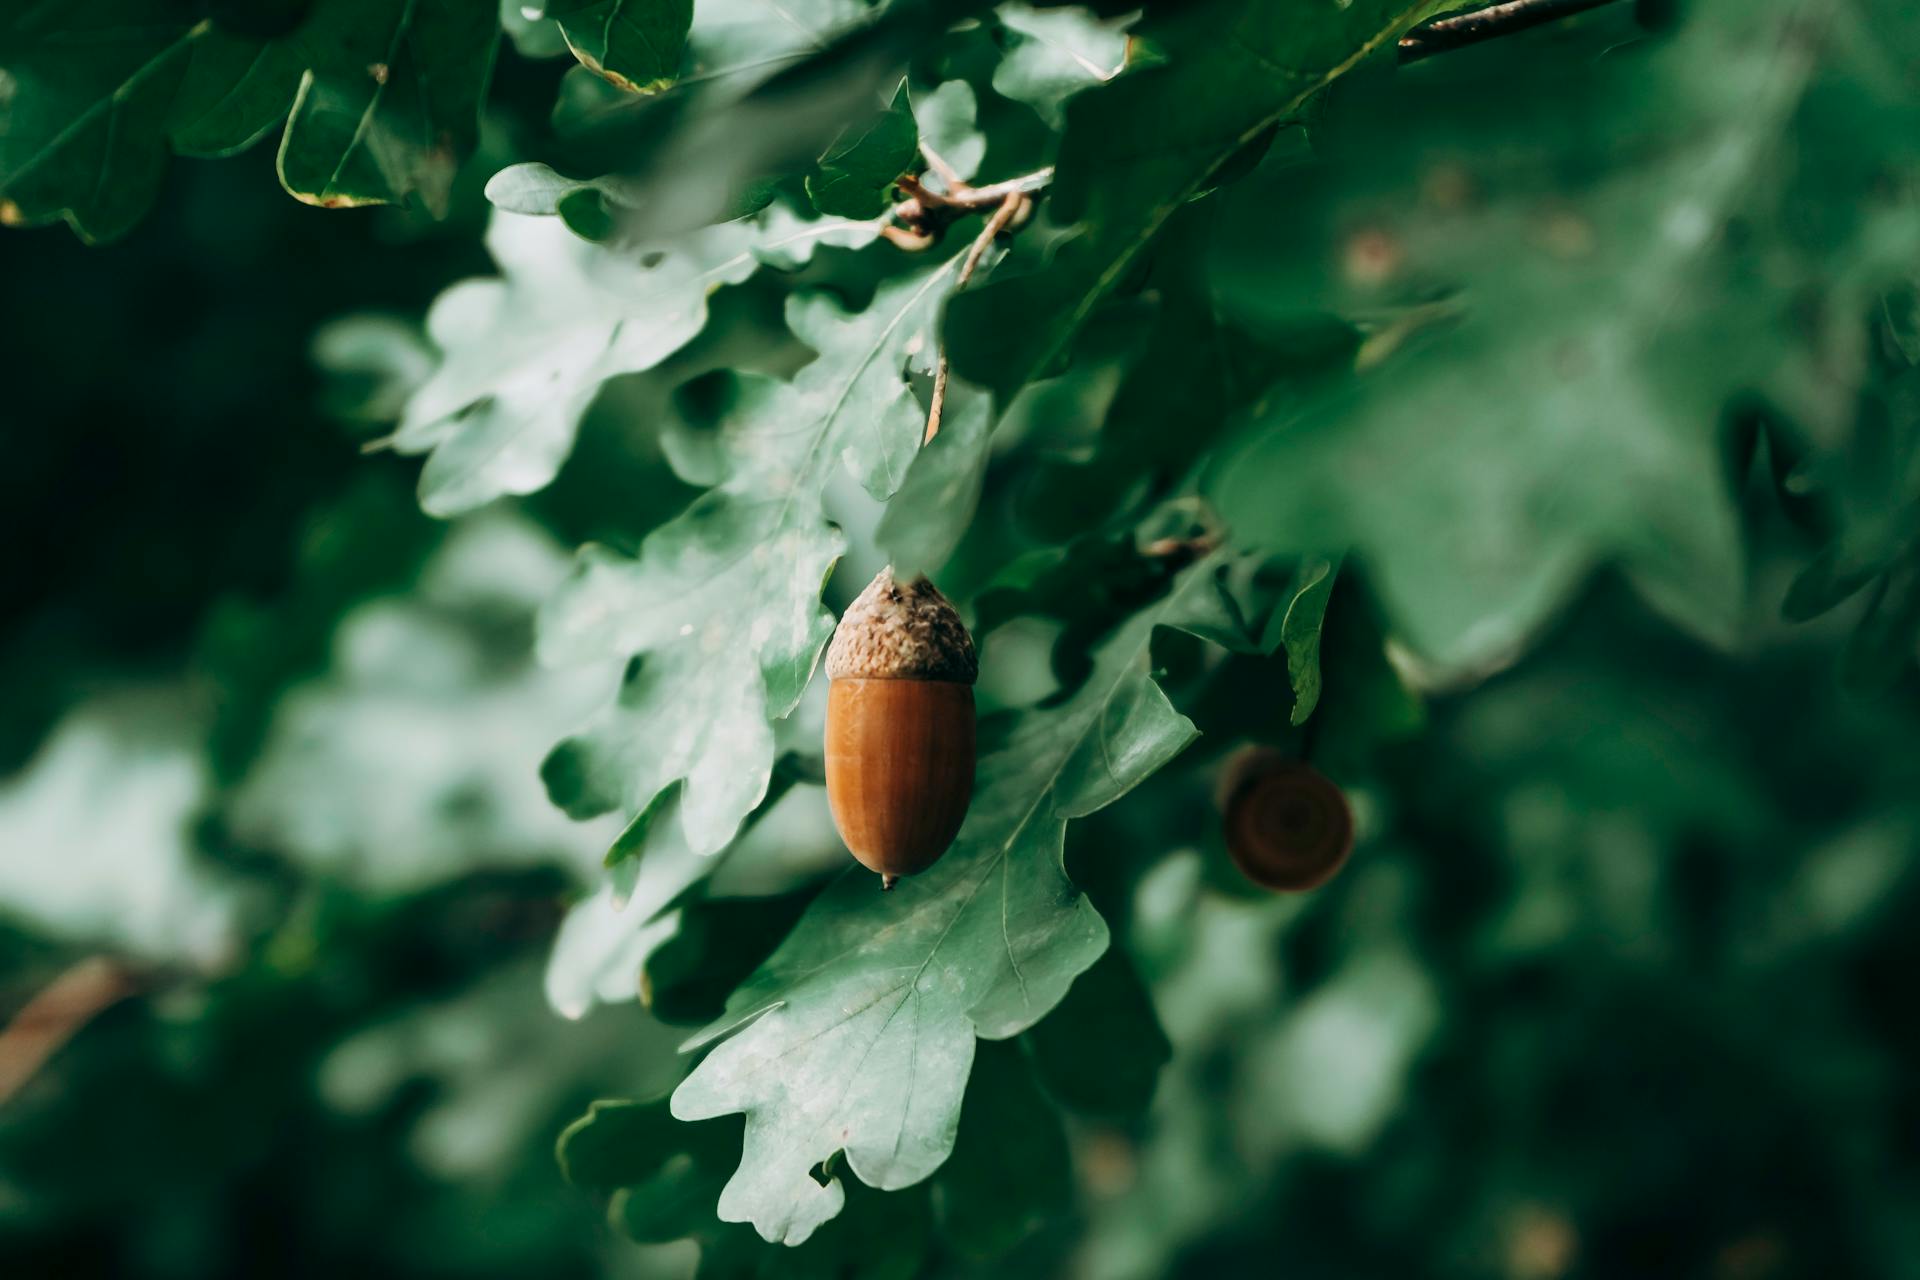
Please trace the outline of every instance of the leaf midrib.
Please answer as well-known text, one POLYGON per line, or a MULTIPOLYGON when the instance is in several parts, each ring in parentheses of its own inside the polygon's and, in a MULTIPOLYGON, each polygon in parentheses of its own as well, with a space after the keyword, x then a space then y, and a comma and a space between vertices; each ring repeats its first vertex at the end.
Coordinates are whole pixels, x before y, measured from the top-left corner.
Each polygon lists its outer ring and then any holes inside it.
MULTIPOLYGON (((1029 363, 1029 369, 1044 370, 1052 365, 1115 283, 1123 276, 1140 252, 1156 238, 1169 218, 1198 194, 1207 179, 1225 160, 1268 128, 1296 112, 1304 101, 1358 64, 1433 4, 1433 0, 1423 0, 1402 10, 1354 53, 1239 133, 1231 144, 1217 151, 1214 159, 1171 197, 1152 206, 1150 216, 1096 277, 1093 287, 1083 293, 1069 313, 1069 324, 1056 327, 1041 356, 1029 363)), ((1235 46, 1262 66, 1269 61, 1240 41, 1235 46)))

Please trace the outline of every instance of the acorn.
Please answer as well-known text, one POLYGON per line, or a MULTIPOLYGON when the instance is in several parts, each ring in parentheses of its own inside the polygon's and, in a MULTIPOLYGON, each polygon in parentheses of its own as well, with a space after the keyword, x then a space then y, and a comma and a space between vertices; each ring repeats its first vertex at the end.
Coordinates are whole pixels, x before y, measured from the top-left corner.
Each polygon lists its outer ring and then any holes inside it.
POLYGON ((830 683, 825 736, 825 772, 829 804, 839 833, 856 860, 882 876, 882 889, 891 889, 900 877, 924 871, 942 856, 960 830, 971 796, 975 765, 975 713, 972 688, 978 673, 973 643, 952 605, 924 576, 902 585, 889 567, 881 571, 845 612, 828 649, 826 667, 830 683))
POLYGON ((1224 835, 1229 855, 1247 878, 1268 889, 1283 892, 1304 892, 1321 886, 1340 870, 1354 847, 1353 813, 1339 787, 1311 766, 1268 747, 1252 747, 1235 756, 1224 771, 1217 798, 1224 814, 1224 835))

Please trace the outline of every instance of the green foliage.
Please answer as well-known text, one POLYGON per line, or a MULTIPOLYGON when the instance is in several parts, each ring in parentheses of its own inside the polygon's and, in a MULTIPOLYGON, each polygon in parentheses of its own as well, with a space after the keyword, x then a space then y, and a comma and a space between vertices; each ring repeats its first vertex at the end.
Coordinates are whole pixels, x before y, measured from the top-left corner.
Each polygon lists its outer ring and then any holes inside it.
POLYGON ((0 1241, 34 1274, 88 1269, 94 1235, 136 1274, 480 1274, 786 1276, 1290 1274, 1515 1275, 1905 1273, 1915 1165, 1897 1139, 1916 1060, 1897 975, 1911 971, 1920 513, 1916 20, 1891 0, 1619 5, 1399 67, 1392 48, 1439 0, 941 4, 923 0, 554 0, 528 8, 389 0, 240 5, 95 0, 19 7, 0 22, 0 216, 114 239, 159 203, 150 231, 93 260, 60 235, 0 242, 33 307, 0 319, 0 346, 20 354, 18 460, 0 506, 29 577, 0 642, 13 777, 1 789, 0 898, 0 996, 25 998, 99 952, 133 991, 32 1073, 0 1130, 0 1241), (888 891, 845 859, 823 788, 821 653, 845 604, 881 565, 938 579, 980 644, 978 774, 965 827, 940 862, 888 891), (1247 743, 1312 762, 1350 801, 1359 847, 1340 877, 1303 898, 1256 890, 1223 848, 1221 780, 1247 743), (280 180, 307 203, 403 207, 321 216, 245 166, 182 166, 161 200, 166 157, 236 152, 281 125, 280 180))
POLYGON ((547 0, 543 16, 556 20, 568 47, 583 65, 625 91, 644 93, 659 91, 671 84, 678 75, 694 10, 693 0, 547 0))
POLYGON ((951 1150, 976 1036, 1004 1040, 1041 1019, 1107 946, 1106 925, 1066 880, 1060 858, 1066 823, 1110 804, 1185 747, 1194 731, 1149 677, 1145 652, 1154 627, 1181 623, 1183 595, 1209 579, 1198 567, 1158 605, 1140 613, 1101 648, 1093 673, 1072 699, 1051 708, 1026 711, 984 726, 974 801, 955 847, 931 870, 881 898, 873 876, 850 870, 816 901, 765 965, 737 990, 725 1014, 695 1044, 725 1036, 674 1094, 674 1114, 696 1120, 741 1110, 748 1118, 743 1162, 719 1201, 723 1219, 752 1222, 766 1239, 798 1243, 839 1209, 844 1193, 837 1178, 820 1188, 806 1170, 838 1153, 867 1185, 893 1190, 918 1183, 940 1166, 951 1150))
POLYGON ((653 367, 696 337, 707 322, 707 298, 716 287, 742 282, 764 263, 783 268, 803 264, 820 243, 854 245, 872 239, 872 227, 835 220, 802 224, 780 210, 663 241, 624 245, 618 252, 580 241, 558 222, 508 215, 493 218, 487 244, 506 278, 465 282, 442 295, 427 318, 429 335, 444 354, 440 367, 413 394, 391 444, 403 453, 432 452, 421 478, 421 505, 433 515, 450 515, 473 509, 504 494, 531 492, 549 484, 572 447, 580 418, 607 378, 653 367))
POLYGON ((956 265, 951 261, 885 286, 864 313, 848 314, 825 294, 796 294, 788 301, 787 322, 818 354, 792 382, 744 374, 720 392, 722 482, 674 520, 649 535, 636 559, 589 548, 573 578, 542 615, 541 650, 552 661, 587 661, 635 655, 614 708, 590 730, 564 744, 545 770, 557 802, 578 815, 621 806, 638 813, 668 784, 685 779, 682 816, 689 842, 700 852, 717 851, 764 795, 776 752, 769 718, 787 716, 803 693, 833 626, 818 597, 844 543, 824 517, 818 491, 842 467, 875 494, 891 493, 902 481, 921 424, 902 371, 927 355, 935 306, 956 265))
POLYGON ((816 173, 807 177, 806 190, 815 208, 823 214, 851 218, 873 218, 885 210, 896 180, 916 167, 918 156, 918 134, 908 101, 906 83, 899 84, 888 106, 870 125, 843 134, 823 153, 816 173))
MULTIPOLYGON (((1532 86, 1517 81, 1501 106, 1457 92, 1473 73, 1471 58, 1420 68, 1393 89, 1336 101, 1319 131, 1334 197, 1322 209, 1296 197, 1298 170, 1280 170, 1233 193, 1217 266, 1222 293, 1252 319, 1283 305, 1403 305, 1438 287, 1464 291, 1459 318, 1405 340, 1406 352, 1378 360, 1349 389, 1308 407, 1280 406, 1220 461, 1211 490, 1237 528, 1283 545, 1357 545, 1370 555, 1400 632, 1445 666, 1471 665, 1515 648, 1596 561, 1617 561, 1656 602, 1710 635, 1727 635, 1737 611, 1740 570, 1733 511, 1720 476, 1713 417, 1734 398, 1796 369, 1792 336, 1766 324, 1746 284, 1762 260, 1780 260, 1817 281, 1819 256, 1764 212, 1795 180, 1778 162, 1781 138, 1819 132, 1823 75, 1852 74, 1795 48, 1797 5, 1703 12, 1670 40, 1632 57, 1540 70, 1532 86), (1616 104, 1605 139, 1544 133, 1532 122, 1536 109, 1563 118, 1576 103, 1616 104), (1738 244, 1711 234, 1739 208, 1755 209, 1738 244), (1317 246, 1317 255, 1272 256, 1264 247, 1276 237, 1317 246), (1418 103, 1428 127, 1410 136, 1401 122, 1418 103)), ((1887 253, 1913 233, 1900 210, 1858 228, 1860 252, 1887 253)), ((1864 310, 1852 263, 1831 274, 1836 295, 1817 304, 1839 315, 1864 310)), ((1848 57, 1859 34, 1840 24, 1829 58, 1848 57)))
POLYGON ((1043 272, 997 282, 957 301, 950 317, 955 368, 1007 399, 1030 379, 1055 371, 1081 326, 1129 273, 1173 215, 1207 187, 1221 168, 1300 110, 1316 91, 1406 30, 1421 16, 1443 6, 1395 0, 1360 0, 1352 5, 1320 7, 1307 16, 1254 0, 1217 0, 1157 12, 1135 37, 1153 56, 1096 93, 1079 94, 1068 103, 1052 206, 1055 219, 1084 226, 1060 248, 1043 272))

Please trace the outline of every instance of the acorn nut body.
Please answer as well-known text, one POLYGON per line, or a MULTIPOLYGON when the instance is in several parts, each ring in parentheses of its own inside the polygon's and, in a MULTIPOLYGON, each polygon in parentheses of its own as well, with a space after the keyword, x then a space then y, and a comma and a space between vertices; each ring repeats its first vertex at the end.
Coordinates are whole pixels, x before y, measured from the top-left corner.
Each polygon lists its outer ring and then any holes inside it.
POLYGON ((1330 779, 1302 761, 1290 759, 1270 748, 1250 748, 1234 758, 1224 772, 1218 798, 1224 814, 1224 839, 1233 861, 1252 882, 1278 892, 1304 892, 1323 885, 1339 871, 1352 851, 1354 840, 1353 814, 1341 790, 1330 779))
POLYGON ((837 828, 856 860, 882 876, 883 888, 931 866, 949 847, 962 824, 971 795, 975 760, 975 714, 972 691, 977 667, 971 640, 949 602, 924 578, 902 585, 888 569, 881 572, 845 613, 826 656, 830 684, 825 737, 825 767, 828 798, 837 828))

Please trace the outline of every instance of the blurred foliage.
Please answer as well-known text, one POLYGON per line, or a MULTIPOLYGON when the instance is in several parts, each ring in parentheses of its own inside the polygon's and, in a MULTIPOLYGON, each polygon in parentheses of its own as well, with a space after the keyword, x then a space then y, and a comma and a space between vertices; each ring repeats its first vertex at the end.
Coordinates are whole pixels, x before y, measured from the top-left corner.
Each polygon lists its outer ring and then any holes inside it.
POLYGON ((1397 67, 1393 40, 1441 3, 864 4, 861 0, 548 0, 547 4, 89 2, 17 5, 0 22, 0 222, 73 224, 0 237, 8 363, 0 517, 16 569, 0 611, 0 1264, 6 1276, 1029 1276, 1920 1277, 1920 1043, 1910 978, 1920 960, 1920 453, 1917 19, 1893 0, 1641 0, 1397 67), (836 611, 886 562, 934 573, 974 626, 982 657, 980 779, 968 828, 935 869, 886 895, 846 865, 821 786, 819 653, 836 611), (1241 879, 1221 842, 1219 776, 1248 742, 1311 760, 1344 788, 1360 834, 1350 865, 1312 895, 1271 896, 1241 879), (980 246, 966 184, 1013 181, 1038 197, 1031 220, 980 246), (920 446, 942 351, 953 360, 941 433, 920 446), (903 173, 936 195, 895 217, 903 173))

